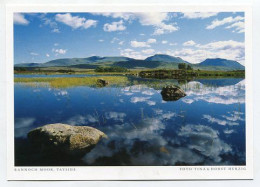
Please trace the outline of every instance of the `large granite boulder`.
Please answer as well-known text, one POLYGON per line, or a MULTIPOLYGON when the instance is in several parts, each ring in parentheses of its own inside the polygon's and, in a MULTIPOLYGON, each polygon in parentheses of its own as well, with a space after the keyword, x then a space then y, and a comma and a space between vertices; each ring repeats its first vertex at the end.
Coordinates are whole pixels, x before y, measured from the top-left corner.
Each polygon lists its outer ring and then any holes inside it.
POLYGON ((65 124, 58 123, 56 124, 51 124, 47 125, 34 129, 28 133, 28 138, 32 144, 39 148, 43 151, 47 151, 59 153, 64 153, 71 156, 82 156, 88 152, 99 142, 101 138, 106 138, 107 136, 102 132, 94 128, 86 126, 73 126, 65 124))
POLYGON ((186 96, 186 94, 180 87, 172 85, 173 86, 169 86, 163 87, 163 88, 161 92, 162 97, 164 101, 176 101, 181 98, 186 96))

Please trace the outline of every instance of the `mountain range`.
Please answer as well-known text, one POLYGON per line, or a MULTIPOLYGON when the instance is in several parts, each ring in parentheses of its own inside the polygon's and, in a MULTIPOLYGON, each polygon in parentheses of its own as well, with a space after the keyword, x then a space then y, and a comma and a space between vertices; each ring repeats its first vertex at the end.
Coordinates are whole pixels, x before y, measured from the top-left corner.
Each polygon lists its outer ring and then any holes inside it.
POLYGON ((131 58, 121 56, 109 57, 92 56, 87 58, 67 58, 52 60, 45 63, 26 63, 16 64, 13 66, 18 67, 63 67, 82 68, 93 69, 99 66, 107 66, 111 67, 112 66, 123 67, 131 69, 150 68, 169 68, 167 69, 178 68, 178 63, 184 63, 191 66, 195 69, 212 70, 244 70, 245 67, 236 61, 219 58, 209 59, 204 60, 204 61, 197 64, 193 64, 186 61, 181 58, 163 54, 157 54, 147 58, 143 60, 138 60, 131 58))

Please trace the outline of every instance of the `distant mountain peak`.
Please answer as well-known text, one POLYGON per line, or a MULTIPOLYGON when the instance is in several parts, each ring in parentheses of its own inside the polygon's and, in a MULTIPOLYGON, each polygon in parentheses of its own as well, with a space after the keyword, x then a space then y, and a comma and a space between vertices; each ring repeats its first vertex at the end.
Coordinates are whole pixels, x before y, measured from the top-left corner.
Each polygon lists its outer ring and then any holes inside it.
POLYGON ((161 61, 165 62, 180 63, 190 63, 186 61, 179 57, 175 57, 170 55, 164 54, 156 54, 154 55, 149 57, 144 60, 147 61, 161 61))
POLYGON ((231 68, 241 70, 245 69, 245 67, 241 64, 238 62, 233 60, 229 60, 221 58, 209 58, 207 59, 206 59, 202 62, 198 64, 201 66, 219 66, 231 68))

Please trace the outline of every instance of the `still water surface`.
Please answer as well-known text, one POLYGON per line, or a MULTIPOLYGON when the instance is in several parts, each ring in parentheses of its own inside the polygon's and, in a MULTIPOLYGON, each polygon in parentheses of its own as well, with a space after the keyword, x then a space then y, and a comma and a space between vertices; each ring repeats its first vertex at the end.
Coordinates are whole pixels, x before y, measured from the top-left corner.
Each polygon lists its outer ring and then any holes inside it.
MULTIPOLYGON (((160 92, 161 90, 150 87, 146 84, 129 85, 124 87, 109 87, 97 88, 85 86, 81 86, 62 89, 56 89, 45 85, 34 87, 19 83, 15 83, 15 113, 16 165, 122 165, 197 165, 245 165, 245 80, 236 78, 232 79, 201 79, 180 85, 188 95, 176 101, 163 101, 160 92), (37 127, 52 123, 64 123, 72 125, 86 125, 94 127, 104 132, 109 138, 102 141, 79 161, 67 160, 48 160, 36 154, 31 150, 26 137, 28 132, 37 127)), ((57 157, 62 159, 62 154, 57 157)))

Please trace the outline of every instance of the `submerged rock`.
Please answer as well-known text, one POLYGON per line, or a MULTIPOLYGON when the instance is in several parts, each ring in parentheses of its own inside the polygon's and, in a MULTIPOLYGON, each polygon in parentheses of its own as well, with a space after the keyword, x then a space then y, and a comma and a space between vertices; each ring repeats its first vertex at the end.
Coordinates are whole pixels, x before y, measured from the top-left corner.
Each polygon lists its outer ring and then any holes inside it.
POLYGON ((103 87, 104 86, 108 85, 109 83, 109 82, 103 79, 98 79, 97 82, 98 85, 103 87))
POLYGON ((173 86, 169 86, 163 87, 163 88, 161 92, 162 97, 164 101, 175 101, 181 98, 186 96, 186 94, 180 87, 176 86, 175 86, 171 85, 173 86))
POLYGON ((88 152, 98 143, 101 138, 106 138, 107 136, 102 132, 94 128, 86 126, 73 126, 65 124, 58 123, 56 124, 51 124, 47 125, 34 129, 28 133, 28 138, 35 146, 39 148, 43 151, 48 151, 61 152, 73 156, 82 156, 88 152))

